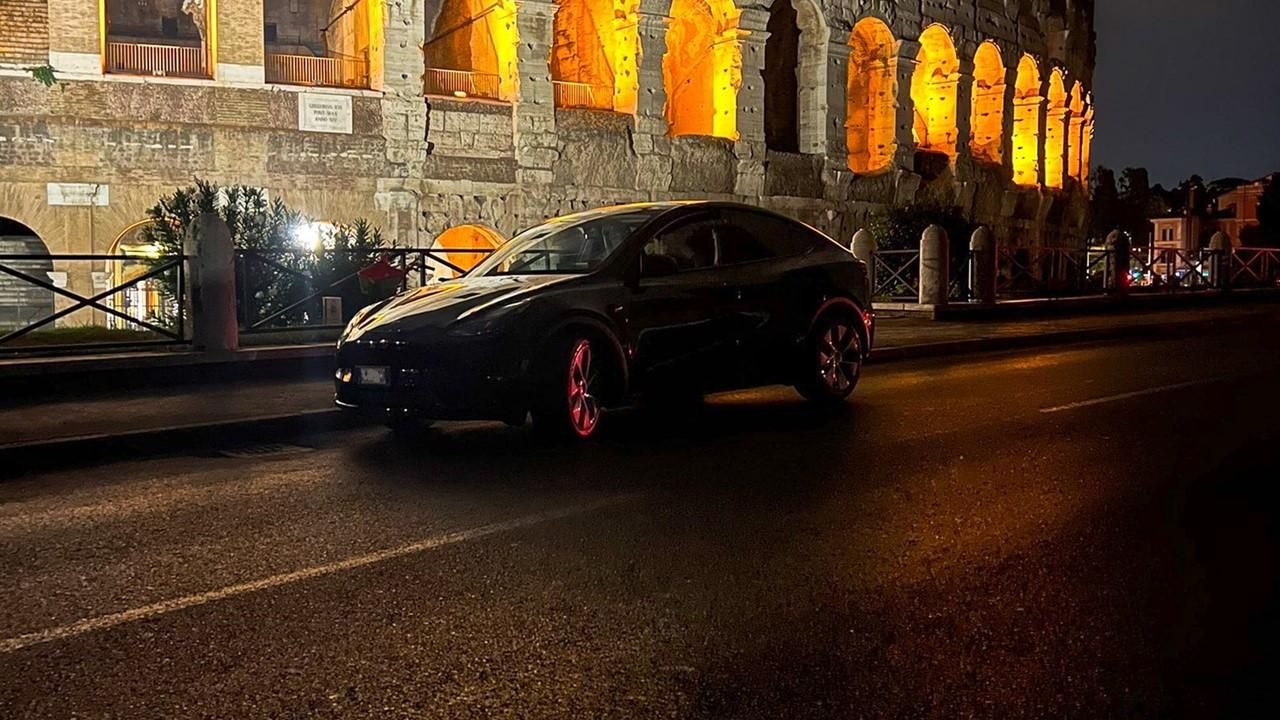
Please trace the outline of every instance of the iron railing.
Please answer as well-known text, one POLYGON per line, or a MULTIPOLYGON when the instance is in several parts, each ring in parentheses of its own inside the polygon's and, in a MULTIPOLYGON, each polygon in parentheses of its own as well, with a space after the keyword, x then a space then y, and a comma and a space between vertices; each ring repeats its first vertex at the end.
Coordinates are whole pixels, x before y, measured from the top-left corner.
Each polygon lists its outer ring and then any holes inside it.
POLYGON ((426 68, 423 78, 424 82, 424 94, 465 98, 472 97, 497 100, 501 100, 501 87, 500 76, 492 73, 436 68, 426 68))
POLYGON ((1235 248, 1225 271, 1231 287, 1251 288, 1274 287, 1280 286, 1280 249, 1256 248, 1235 248))
POLYGON ((119 255, 77 254, 0 254, 0 295, 19 298, 22 305, 12 316, 0 315, 0 353, 101 349, 128 346, 180 344, 186 342, 186 257, 178 255, 143 258, 119 255), (67 288, 86 278, 92 278, 93 293, 87 294, 67 288), (130 277, 121 277, 126 266, 134 267, 130 277), (69 281, 55 281, 55 274, 69 281), (88 311, 89 317, 73 315, 88 311))
POLYGON ((1131 290, 1141 292, 1176 292, 1182 290, 1200 290, 1209 288, 1210 270, 1208 259, 1211 255, 1208 251, 1145 247, 1131 249, 1130 258, 1131 290))
POLYGON ((610 104, 604 101, 611 98, 612 88, 580 82, 553 80, 554 103, 556 107, 567 108, 608 109, 610 104))
POLYGON ((1108 250, 1046 247, 1026 248, 1003 246, 997 250, 997 295, 1009 297, 1057 297, 1101 294, 1106 291, 1106 283, 1112 269, 1112 255, 1108 250))
POLYGON ((401 291, 426 285, 441 272, 459 275, 470 269, 455 261, 464 258, 477 261, 492 253, 493 249, 451 248, 377 248, 310 251, 306 250, 236 250, 236 275, 239 323, 245 333, 305 328, 316 329, 340 327, 361 308, 380 299, 388 290, 401 291), (359 279, 361 271, 382 260, 402 274, 395 288, 369 287, 359 279), (341 298, 341 318, 327 318, 338 322, 326 322, 324 300, 331 297, 341 298))
POLYGON ((203 47, 121 42, 106 42, 106 72, 111 73, 188 78, 210 78, 208 55, 203 47))
POLYGON ((873 270, 875 281, 873 296, 879 299, 898 302, 915 302, 919 296, 919 272, 920 250, 886 250, 876 252, 874 256, 875 266, 873 270))
POLYGON ((367 58, 348 56, 321 57, 274 53, 267 53, 265 59, 265 78, 268 83, 361 89, 369 87, 369 64, 367 58))

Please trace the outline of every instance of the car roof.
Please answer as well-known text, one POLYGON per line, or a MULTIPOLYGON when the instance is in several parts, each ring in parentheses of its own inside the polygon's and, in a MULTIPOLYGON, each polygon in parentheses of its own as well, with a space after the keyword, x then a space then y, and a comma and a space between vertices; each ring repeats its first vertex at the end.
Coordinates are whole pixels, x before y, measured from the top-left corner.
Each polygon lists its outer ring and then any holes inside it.
POLYGON ((799 222, 768 209, 736 202, 709 200, 670 200, 666 201, 638 202, 599 207, 547 219, 541 224, 574 224, 610 215, 630 213, 640 211, 651 211, 655 217, 673 210, 698 207, 732 209, 774 215, 799 222))

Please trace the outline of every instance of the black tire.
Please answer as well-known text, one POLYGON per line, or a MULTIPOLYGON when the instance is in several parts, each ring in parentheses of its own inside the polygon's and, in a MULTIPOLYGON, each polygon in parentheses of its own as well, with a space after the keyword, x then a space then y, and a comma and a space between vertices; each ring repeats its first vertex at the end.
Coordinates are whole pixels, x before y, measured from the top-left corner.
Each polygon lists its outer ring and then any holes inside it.
POLYGON ((864 358, 863 340, 858 327, 859 320, 853 312, 833 311, 824 314, 816 321, 803 349, 796 389, 806 398, 817 405, 831 407, 843 404, 853 392, 860 378, 864 358))
POLYGON ((603 402, 610 357, 605 344, 593 336, 583 332, 568 332, 556 337, 550 342, 536 366, 534 393, 531 413, 535 429, 540 433, 554 437, 585 440, 597 433, 604 408, 603 402))

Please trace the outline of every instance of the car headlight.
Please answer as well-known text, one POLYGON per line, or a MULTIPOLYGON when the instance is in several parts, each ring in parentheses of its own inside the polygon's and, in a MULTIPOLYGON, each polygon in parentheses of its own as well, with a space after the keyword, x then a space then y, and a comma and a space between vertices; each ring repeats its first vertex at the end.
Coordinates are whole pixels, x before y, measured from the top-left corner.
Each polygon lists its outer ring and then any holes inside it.
POLYGON ((509 322, 523 314, 530 304, 529 297, 495 306, 481 306, 463 313, 448 329, 448 334, 456 336, 474 337, 490 334, 506 326, 509 322))

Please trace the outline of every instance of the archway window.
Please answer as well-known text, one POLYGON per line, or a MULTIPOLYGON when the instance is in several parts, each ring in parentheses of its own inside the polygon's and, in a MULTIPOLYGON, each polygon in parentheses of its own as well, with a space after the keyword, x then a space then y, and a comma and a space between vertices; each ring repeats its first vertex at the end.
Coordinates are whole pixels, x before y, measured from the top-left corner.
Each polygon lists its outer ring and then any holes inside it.
POLYGON ((896 61, 896 42, 888 26, 878 19, 866 18, 856 24, 850 36, 850 57, 847 83, 846 134, 849 168, 855 172, 864 173, 879 171, 890 166, 895 150, 896 105, 894 96, 896 61))
POLYGON ((1036 61, 1027 54, 1020 60, 1015 86, 1013 137, 1013 171, 1015 184, 1026 186, 1034 186, 1039 184, 1039 173, 1041 86, 1040 73, 1036 61))
POLYGON ((1091 149, 1094 133, 1094 114, 1095 110, 1091 95, 1086 101, 1081 147, 1081 172, 1080 177, 1081 183, 1087 187, 1091 172, 1091 149))
POLYGON ((796 10, 790 0, 775 0, 766 27, 768 34, 765 49, 765 65, 763 74, 765 89, 765 114, 764 118, 766 145, 769 149, 787 152, 799 152, 799 86, 798 73, 800 34, 796 10))
POLYGON ((210 12, 211 0, 98 0, 100 13, 104 24, 101 35, 104 71, 108 73, 185 78, 211 78, 215 52, 215 16, 210 12))
POLYGON ((737 91, 741 84, 741 63, 738 22, 740 12, 731 0, 673 0, 669 25, 666 36, 666 52, 663 63, 664 85, 666 92, 666 116, 671 135, 700 135, 736 139, 737 91))
POLYGON ((1068 141, 1068 159, 1067 174, 1078 181, 1083 182, 1083 153, 1085 122, 1085 102, 1083 96, 1083 86, 1077 82, 1074 86, 1070 95, 1069 107, 1070 115, 1068 141))
POLYGON ((920 37, 920 49, 912 79, 911 94, 914 106, 913 133, 917 148, 924 151, 943 153, 953 158, 956 154, 958 133, 956 120, 959 62, 954 45, 948 32, 941 25, 931 25, 920 37))
POLYGON ((551 54, 551 70, 554 87, 554 99, 556 107, 581 107, 634 113, 638 86, 636 63, 638 46, 637 19, 638 0, 561 0, 554 21, 554 39, 551 54))
POLYGON ((980 44, 974 59, 974 80, 971 125, 971 152, 974 158, 983 162, 998 164, 1003 160, 1003 131, 1006 85, 1004 64, 998 47, 990 41, 980 44))
POLYGON ((427 17, 429 39, 424 44, 425 65, 424 92, 429 95, 442 95, 463 98, 474 97, 508 101, 513 100, 516 92, 516 52, 518 37, 514 0, 441 0, 434 17, 428 10, 427 17))
POLYGON ((297 85, 358 88, 371 87, 371 70, 381 48, 382 26, 382 3, 375 0, 263 0, 266 82, 297 85))
POLYGON ((1066 162, 1066 151, 1068 100, 1063 72, 1056 68, 1051 73, 1047 98, 1044 156, 1045 185, 1052 188, 1063 188, 1066 162))
MULTIPOLYGON (((52 291, 8 273, 0 273, 0 336, 26 327, 53 314, 54 310, 54 295, 52 291)), ((0 254, 29 256, 23 259, 0 261, 0 263, 14 271, 43 280, 48 280, 48 273, 55 269, 47 247, 35 231, 21 222, 0 216, 0 254)))

